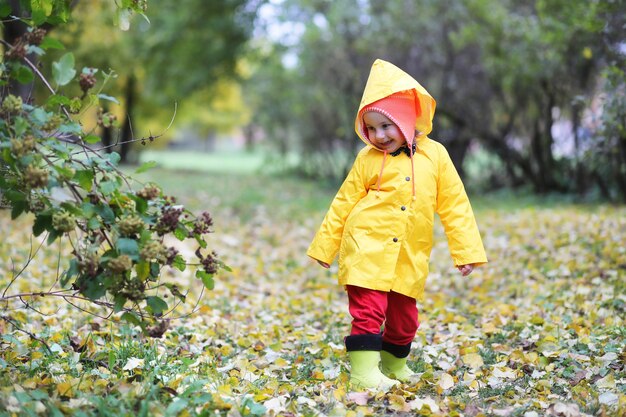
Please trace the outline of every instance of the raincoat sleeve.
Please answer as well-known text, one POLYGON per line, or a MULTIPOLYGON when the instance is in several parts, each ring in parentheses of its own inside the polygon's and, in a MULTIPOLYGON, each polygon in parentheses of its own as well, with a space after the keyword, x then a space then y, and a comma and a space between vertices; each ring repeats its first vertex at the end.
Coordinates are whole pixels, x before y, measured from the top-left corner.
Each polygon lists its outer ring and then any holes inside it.
POLYGON ((354 207, 367 193, 367 188, 363 176, 363 163, 362 159, 363 151, 357 157, 351 169, 335 197, 326 215, 307 252, 307 255, 314 259, 331 264, 338 253, 346 219, 354 207))
POLYGON ((487 262, 486 256, 482 241, 469 200, 461 180, 445 148, 440 145, 439 150, 439 171, 437 187, 437 211, 447 236, 449 249, 455 266, 471 264, 479 265, 487 262))

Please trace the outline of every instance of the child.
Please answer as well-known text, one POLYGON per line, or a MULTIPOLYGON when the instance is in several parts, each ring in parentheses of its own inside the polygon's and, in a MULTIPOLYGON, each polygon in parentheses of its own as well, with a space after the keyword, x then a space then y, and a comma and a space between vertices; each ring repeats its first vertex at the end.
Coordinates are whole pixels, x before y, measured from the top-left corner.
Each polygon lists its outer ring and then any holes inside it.
POLYGON ((396 66, 382 60, 376 60, 372 66, 355 121, 356 134, 367 144, 358 154, 352 168, 333 201, 307 253, 327 269, 339 252, 338 282, 346 288, 349 302, 349 311, 353 319, 350 335, 344 339, 351 366, 350 382, 354 388, 376 388, 387 390, 400 381, 409 383, 414 375, 406 364, 411 345, 419 325, 416 300, 423 297, 433 239, 434 212, 438 213, 445 230, 454 264, 465 277, 477 266, 487 262, 482 242, 466 192, 445 148, 426 136, 432 129, 435 101, 417 81, 396 66))

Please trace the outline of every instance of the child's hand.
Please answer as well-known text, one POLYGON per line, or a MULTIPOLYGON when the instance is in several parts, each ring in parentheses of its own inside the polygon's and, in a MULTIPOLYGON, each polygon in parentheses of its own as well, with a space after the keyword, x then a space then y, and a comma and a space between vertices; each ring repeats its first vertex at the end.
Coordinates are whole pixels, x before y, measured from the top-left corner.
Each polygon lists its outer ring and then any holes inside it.
POLYGON ((466 276, 470 274, 474 269, 474 265, 472 264, 468 264, 466 265, 461 265, 457 266, 457 268, 462 274, 462 276, 466 276))
POLYGON ((318 263, 323 267, 327 269, 330 268, 330 265, 327 263, 317 260, 318 263))

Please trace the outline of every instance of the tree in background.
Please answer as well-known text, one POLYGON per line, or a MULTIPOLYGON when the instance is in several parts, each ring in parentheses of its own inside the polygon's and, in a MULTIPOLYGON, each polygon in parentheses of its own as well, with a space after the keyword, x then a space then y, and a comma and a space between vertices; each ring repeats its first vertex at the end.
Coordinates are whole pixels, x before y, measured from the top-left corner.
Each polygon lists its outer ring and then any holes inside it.
MULTIPOLYGON (((137 131, 158 131, 164 128, 163 120, 169 120, 176 114, 176 129, 187 125, 207 137, 211 137, 213 132, 220 132, 245 123, 248 113, 240 98, 238 80, 241 76, 241 61, 247 50, 246 43, 252 31, 252 21, 261 0, 224 0, 208 2, 197 0, 186 0, 174 3, 161 0, 151 0, 149 20, 135 15, 127 31, 122 32, 114 27, 129 23, 119 23, 119 13, 114 2, 72 2, 72 21, 55 30, 52 35, 73 51, 76 61, 112 73, 107 86, 111 96, 118 97, 120 101, 110 101, 104 104, 101 114, 109 114, 114 122, 102 128, 103 145, 120 153, 123 163, 136 157, 130 150, 137 131)), ((63 52, 50 53, 47 65, 63 52)), ((91 119, 96 120, 95 109, 91 119)))
MULTIPOLYGON (((36 66, 28 56, 35 55, 42 63, 48 50, 63 47, 60 42, 49 37, 40 26, 44 24, 64 24, 71 12, 69 2, 33 2, 19 2, 21 17, 15 17, 8 8, 1 9, 10 23, 18 18, 28 29, 12 43, 2 40, 5 50, 0 66, 0 89, 2 96, 0 111, 0 196, 11 211, 12 220, 27 212, 33 216, 33 241, 49 245, 58 240, 65 240, 71 248, 71 259, 60 258, 59 273, 52 287, 27 293, 12 294, 11 287, 24 273, 37 249, 33 248, 24 266, 6 272, 12 276, 0 296, 4 309, 14 301, 21 302, 23 308, 32 308, 38 297, 57 297, 82 309, 78 304, 88 301, 103 309, 107 318, 119 312, 125 320, 138 325, 151 336, 160 336, 166 329, 167 321, 154 322, 172 313, 174 305, 164 300, 168 293, 177 304, 186 300, 185 289, 162 278, 162 271, 169 266, 183 271, 189 266, 195 269, 195 276, 208 288, 213 288, 213 275, 225 266, 209 248, 205 236, 211 232, 213 221, 208 212, 195 216, 169 196, 164 195, 157 184, 138 184, 119 170, 120 155, 115 152, 104 154, 95 145, 101 139, 82 125, 82 119, 89 109, 115 99, 103 93, 103 85, 108 78, 92 66, 77 70, 74 55, 67 51, 49 66, 36 66), (181 240, 192 239, 198 244, 194 259, 184 259, 174 246, 165 245, 167 236, 181 240), (17 83, 29 86, 25 93, 22 88, 14 89, 17 83), (33 95, 34 85, 42 86, 41 91, 33 95)), ((121 26, 125 26, 130 13, 143 13, 146 3, 123 1, 119 9, 121 26)), ((3 319, 20 328, 10 317, 2 315, 3 319)), ((150 168, 147 163, 137 171, 150 168)))
MULTIPOLYGON (((583 193, 598 185, 607 197, 618 197, 619 160, 613 157, 612 164, 590 164, 585 152, 591 143, 583 133, 606 78, 605 67, 619 68, 625 58, 622 49, 624 20, 623 1, 505 1, 485 0, 413 2, 408 0, 330 2, 319 0, 284 0, 282 20, 300 24, 301 34, 297 42, 286 43, 280 39, 274 52, 290 59, 291 68, 277 66, 261 69, 265 82, 255 79, 256 84, 274 85, 272 92, 276 100, 299 101, 282 117, 288 125, 283 130, 290 133, 305 161, 301 166, 308 173, 326 173, 342 178, 340 170, 327 170, 327 150, 353 152, 358 144, 351 128, 354 114, 371 62, 378 57, 391 61, 415 76, 437 99, 438 105, 432 137, 445 143, 461 173, 466 155, 474 144, 499 160, 505 171, 482 172, 481 176, 490 178, 490 187, 527 185, 537 192, 562 191, 583 193), (290 92, 280 86, 285 74, 290 74, 290 92), (594 173, 593 166, 612 167, 610 173, 594 173)), ((599 152, 594 159, 604 161, 611 152, 599 152)), ((612 84, 624 84, 614 70, 612 84)), ((604 143, 616 150, 619 139, 604 143)), ((604 131, 596 130, 590 135, 597 137, 604 131)), ((260 108, 258 113, 268 113, 270 109, 260 108)))

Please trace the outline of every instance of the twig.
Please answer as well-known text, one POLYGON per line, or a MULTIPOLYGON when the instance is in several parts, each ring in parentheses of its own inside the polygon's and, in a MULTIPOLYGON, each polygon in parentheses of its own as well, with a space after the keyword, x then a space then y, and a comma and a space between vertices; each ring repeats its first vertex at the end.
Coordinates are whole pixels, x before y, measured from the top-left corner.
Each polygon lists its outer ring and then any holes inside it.
POLYGON ((39 342, 46 348, 49 354, 53 354, 50 348, 46 342, 42 339, 36 336, 32 333, 20 327, 15 321, 11 319, 6 316, 0 316, 0 318, 11 324, 15 329, 28 335, 30 338, 39 342))
MULTIPOLYGON (((203 286, 196 302, 192 309, 192 311, 187 314, 185 314, 180 316, 168 318, 171 320, 176 320, 185 318, 190 316, 196 312, 198 308, 198 306, 205 290, 205 287, 203 286)), ((172 308, 167 314, 171 313, 173 310, 172 308)))
MULTIPOLYGON (((26 262, 17 274, 14 273, 13 277, 4 290, 0 299, 4 299, 6 293, 11 286, 24 271, 28 266, 43 245, 43 240, 33 254, 33 238, 31 234, 30 239, 30 248, 28 258, 26 262)), ((12 269, 14 272, 14 265, 12 269)))

